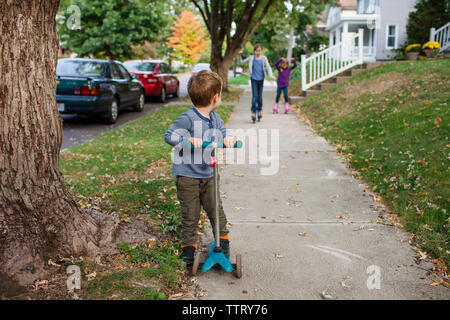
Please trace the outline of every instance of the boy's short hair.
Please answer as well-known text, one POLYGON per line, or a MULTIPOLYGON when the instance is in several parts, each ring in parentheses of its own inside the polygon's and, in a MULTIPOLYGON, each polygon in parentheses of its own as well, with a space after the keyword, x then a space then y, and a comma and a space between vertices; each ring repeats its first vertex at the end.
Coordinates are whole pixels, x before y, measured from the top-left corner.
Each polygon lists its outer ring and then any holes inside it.
POLYGON ((191 99, 192 103, 196 106, 201 107, 205 107, 211 104, 213 98, 215 94, 220 94, 222 90, 222 80, 220 76, 216 73, 208 70, 202 70, 190 78, 187 85, 188 93, 191 99))

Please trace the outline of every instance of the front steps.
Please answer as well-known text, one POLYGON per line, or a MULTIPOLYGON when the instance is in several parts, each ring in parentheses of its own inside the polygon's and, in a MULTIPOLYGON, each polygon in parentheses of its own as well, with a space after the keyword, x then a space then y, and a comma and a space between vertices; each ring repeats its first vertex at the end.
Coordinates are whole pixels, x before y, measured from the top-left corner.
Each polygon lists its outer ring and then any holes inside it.
POLYGON ((360 73, 366 70, 371 69, 378 67, 383 64, 389 62, 377 62, 373 63, 365 63, 357 67, 350 70, 344 71, 344 72, 317 85, 307 90, 302 92, 301 96, 290 96, 291 104, 300 104, 304 102, 308 98, 314 96, 318 94, 323 90, 325 90, 334 87, 336 84, 345 82, 360 73))

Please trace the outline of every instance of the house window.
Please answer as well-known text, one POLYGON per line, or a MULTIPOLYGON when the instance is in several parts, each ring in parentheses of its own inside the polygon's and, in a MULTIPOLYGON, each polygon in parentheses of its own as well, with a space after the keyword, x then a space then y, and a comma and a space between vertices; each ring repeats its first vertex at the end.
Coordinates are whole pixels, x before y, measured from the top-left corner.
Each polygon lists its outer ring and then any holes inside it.
POLYGON ((390 49, 394 49, 397 48, 397 26, 395 25, 387 25, 386 34, 386 48, 390 49))
POLYGON ((357 9, 357 13, 360 14, 375 14, 379 5, 379 0, 358 0, 357 9))

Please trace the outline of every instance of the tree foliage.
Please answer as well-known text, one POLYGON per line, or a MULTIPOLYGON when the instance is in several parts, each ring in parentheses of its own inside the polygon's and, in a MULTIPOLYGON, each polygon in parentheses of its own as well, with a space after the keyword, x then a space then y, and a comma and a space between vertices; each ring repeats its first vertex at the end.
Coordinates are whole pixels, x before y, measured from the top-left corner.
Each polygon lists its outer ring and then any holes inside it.
POLYGON ((408 41, 410 44, 417 43, 422 44, 429 41, 430 31, 431 28, 438 28, 450 22, 450 0, 419 0, 415 7, 416 10, 410 13, 407 28, 408 41))
POLYGON ((318 51, 321 45, 328 43, 328 38, 320 34, 314 26, 319 20, 319 15, 325 8, 326 4, 335 5, 335 0, 299 0, 295 1, 291 1, 291 10, 284 3, 273 6, 266 17, 256 31, 250 42, 254 44, 258 42, 262 44, 265 49, 264 54, 268 57, 270 61, 274 61, 280 57, 286 56, 289 43, 288 35, 290 27, 294 27, 295 43, 293 50, 293 57, 300 61, 300 56, 306 52, 313 52, 318 51), (307 31, 310 26, 311 30, 307 31))
POLYGON ((204 21, 211 39, 211 68, 221 76, 224 82, 224 89, 227 90, 228 76, 228 70, 232 61, 245 44, 252 36, 266 15, 270 7, 276 2, 281 2, 281 0, 248 0, 244 1, 230 0, 215 0, 207 1, 191 0, 200 13, 204 21))
POLYGON ((206 50, 207 44, 207 38, 202 26, 191 11, 183 11, 180 16, 176 18, 172 27, 171 26, 172 36, 168 38, 167 47, 175 49, 171 54, 173 58, 182 61, 186 64, 191 65, 199 61, 201 53, 206 50))
POLYGON ((142 44, 146 41, 153 42, 157 40, 161 29, 171 22, 169 15, 165 14, 168 6, 162 1, 126 0, 75 0, 71 1, 64 1, 61 6, 62 14, 58 28, 62 46, 82 57, 89 56, 98 58, 123 59, 134 58, 135 56, 132 46, 142 44), (68 5, 76 5, 80 10, 80 29, 73 29, 67 22, 73 14, 66 10, 68 5))

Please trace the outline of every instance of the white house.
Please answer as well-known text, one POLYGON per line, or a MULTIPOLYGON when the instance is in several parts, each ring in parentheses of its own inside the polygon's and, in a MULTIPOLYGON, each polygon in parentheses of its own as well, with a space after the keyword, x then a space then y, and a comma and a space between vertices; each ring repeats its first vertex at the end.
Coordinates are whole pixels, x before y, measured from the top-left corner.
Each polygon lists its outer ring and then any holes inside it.
POLYGON ((326 25, 326 29, 329 33, 329 48, 338 43, 343 39, 346 39, 349 33, 356 34, 361 27, 364 31, 363 38, 363 58, 365 62, 372 62, 378 60, 387 60, 395 54, 391 51, 397 48, 407 41, 406 27, 409 13, 414 10, 414 7, 417 0, 339 0, 341 7, 327 7, 325 14, 327 20, 326 25))

